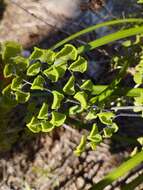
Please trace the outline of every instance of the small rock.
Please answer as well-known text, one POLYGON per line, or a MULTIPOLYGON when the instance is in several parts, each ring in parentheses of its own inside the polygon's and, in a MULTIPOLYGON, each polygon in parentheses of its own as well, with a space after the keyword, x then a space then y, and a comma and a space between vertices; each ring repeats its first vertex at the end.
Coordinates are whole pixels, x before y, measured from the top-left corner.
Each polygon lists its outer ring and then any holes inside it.
POLYGON ((77 180, 76 184, 78 189, 84 188, 83 187, 85 183, 84 179, 82 177, 78 177, 77 180))
POLYGON ((91 188, 92 185, 90 184, 86 184, 85 190, 86 188, 86 190, 91 188))
POLYGON ((71 175, 73 173, 73 169, 69 167, 66 168, 67 175, 71 175))
POLYGON ((96 160, 95 156, 91 155, 88 155, 86 159, 87 163, 90 163, 92 161, 96 161, 96 160))
POLYGON ((77 190, 76 186, 77 185, 74 184, 70 185, 70 186, 68 190, 77 190))

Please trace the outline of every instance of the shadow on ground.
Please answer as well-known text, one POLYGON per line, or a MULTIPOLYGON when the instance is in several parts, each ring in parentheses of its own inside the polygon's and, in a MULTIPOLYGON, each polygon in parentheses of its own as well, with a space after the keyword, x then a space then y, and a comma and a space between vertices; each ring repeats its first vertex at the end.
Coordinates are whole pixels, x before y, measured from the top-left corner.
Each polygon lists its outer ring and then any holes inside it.
POLYGON ((0 21, 3 17, 3 16, 6 6, 6 2, 5 4, 4 0, 0 0, 0 21))

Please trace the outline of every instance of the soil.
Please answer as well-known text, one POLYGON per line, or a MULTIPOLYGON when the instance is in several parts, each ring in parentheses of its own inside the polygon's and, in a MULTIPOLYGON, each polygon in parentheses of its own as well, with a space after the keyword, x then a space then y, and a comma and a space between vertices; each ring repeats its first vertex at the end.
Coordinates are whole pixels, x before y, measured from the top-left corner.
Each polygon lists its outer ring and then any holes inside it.
POLYGON ((67 130, 58 130, 51 136, 47 135, 38 137, 34 140, 20 146, 15 146, 9 153, 5 153, 3 157, 0 158, 1 177, 0 190, 8 190, 12 189, 17 190, 23 190, 26 183, 33 189, 38 190, 54 190, 58 189, 63 190, 72 190, 89 189, 91 185, 99 180, 112 169, 121 163, 123 159, 123 153, 117 154, 112 155, 109 150, 110 149, 109 142, 103 143, 97 149, 97 151, 91 151, 91 149, 87 149, 80 158, 74 155, 73 151, 79 141, 80 135, 77 131, 72 132, 67 130))
MULTIPOLYGON (((30 187, 35 190, 54 190, 58 189, 63 190, 73 190, 88 189, 94 183, 102 179, 104 175, 120 164, 123 160, 128 154, 127 151, 124 151, 115 153, 111 152, 111 148, 110 146, 111 142, 107 140, 98 147, 96 151, 92 151, 88 146, 85 152, 79 157, 75 156, 73 152, 79 141, 81 137, 81 132, 71 127, 66 125, 65 128, 58 129, 49 135, 39 135, 33 136, 28 132, 29 137, 24 135, 26 134, 22 131, 18 133, 19 137, 10 150, 5 152, 1 152, 0 161, 0 190, 8 190, 12 189, 17 190, 21 190, 26 189, 26 185, 30 187)), ((14 128, 15 123, 19 121, 22 123, 22 118, 20 118, 11 123, 11 127, 14 128)), ((17 111, 23 108, 18 108, 13 115, 18 115, 17 111)), ((23 123, 23 127, 25 127, 24 122, 23 123)))

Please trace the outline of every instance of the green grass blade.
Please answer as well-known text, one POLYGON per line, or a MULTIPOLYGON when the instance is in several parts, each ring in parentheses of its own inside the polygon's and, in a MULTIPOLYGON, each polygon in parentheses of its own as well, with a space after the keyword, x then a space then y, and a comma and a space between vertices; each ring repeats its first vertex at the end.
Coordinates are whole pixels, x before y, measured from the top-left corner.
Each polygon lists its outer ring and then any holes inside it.
POLYGON ((103 91, 98 97, 98 102, 102 102, 104 101, 105 103, 105 99, 107 99, 117 90, 118 86, 118 85, 125 75, 126 73, 127 67, 128 69, 129 64, 130 63, 126 62, 121 69, 114 80, 113 80, 111 84, 108 85, 108 88, 103 91))
MULTIPOLYGON (((143 93, 143 88, 133 88, 123 87, 125 88, 121 88, 116 90, 114 95, 122 96, 133 97, 138 97, 142 94, 140 93, 143 93)), ((100 94, 108 88, 108 85, 94 85, 92 89, 92 95, 98 95, 100 94)))
POLYGON ((72 35, 61 41, 54 45, 51 49, 55 49, 61 46, 70 41, 75 39, 76 38, 80 36, 88 33, 93 31, 94 30, 98 29, 102 27, 105 27, 119 24, 130 23, 142 23, 143 21, 143 19, 139 18, 131 18, 127 19, 122 19, 110 21, 105 22, 95 25, 91 26, 76 33, 75 33, 72 35))
POLYGON ((122 30, 111 34, 107 35, 96 40, 90 42, 86 45, 82 46, 78 48, 78 53, 82 53, 85 52, 90 51, 98 47, 108 44, 117 40, 119 40, 129 37, 139 34, 143 33, 143 26, 139 26, 141 27, 134 27, 127 29, 122 30))
POLYGON ((143 151, 142 151, 138 153, 133 157, 131 158, 127 161, 122 164, 116 169, 114 170, 104 177, 105 178, 96 184, 94 185, 93 186, 90 190, 102 190, 107 186, 111 184, 115 181, 122 176, 123 176, 131 170, 140 164, 143 160, 143 151))

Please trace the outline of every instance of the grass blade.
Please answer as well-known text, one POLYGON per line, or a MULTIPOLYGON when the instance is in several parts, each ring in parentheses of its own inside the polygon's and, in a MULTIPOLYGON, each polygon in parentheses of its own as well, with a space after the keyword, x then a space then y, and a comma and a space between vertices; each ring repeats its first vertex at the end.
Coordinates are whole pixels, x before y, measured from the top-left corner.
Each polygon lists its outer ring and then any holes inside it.
POLYGON ((111 172, 106 176, 105 175, 104 179, 97 183, 98 184, 93 185, 93 187, 89 190, 102 190, 107 186, 111 184, 120 177, 124 175, 137 166, 143 161, 143 151, 142 151, 138 153, 133 157, 131 158, 127 161, 122 164, 116 169, 111 172))
MULTIPOLYGON (((117 89, 114 94, 115 95, 121 96, 134 97, 138 97, 142 94, 140 93, 143 93, 143 88, 130 88, 126 87, 125 89, 125 87, 123 88, 117 89)), ((92 95, 98 95, 100 94, 108 88, 108 85, 94 85, 92 91, 92 95)))
POLYGON ((97 97, 93 98, 93 101, 92 101, 94 104, 97 100, 99 104, 99 102, 102 102, 104 101, 105 104, 105 99, 107 99, 117 90, 118 86, 118 85, 126 73, 127 67, 128 69, 129 64, 130 63, 126 62, 121 69, 116 77, 112 82, 113 83, 109 84, 107 88, 97 97), (95 98, 95 102, 94 101, 95 98))
POLYGON ((96 40, 90 42, 86 45, 82 46, 78 48, 78 53, 82 53, 85 52, 90 51, 98 47, 108 44, 117 40, 119 40, 129 37, 139 34, 143 33, 143 26, 139 26, 141 27, 134 27, 127 29, 121 30, 117 32, 107 35, 96 40))
POLYGON ((75 33, 72 35, 68 37, 54 45, 51 49, 55 49, 61 46, 70 41, 75 39, 76 38, 80 36, 88 33, 93 31, 94 30, 104 27, 115 25, 119 24, 130 23, 142 23, 143 21, 143 19, 139 18, 130 18, 128 19, 122 19, 110 21, 105 22, 95 25, 91 26, 76 33, 75 33))

